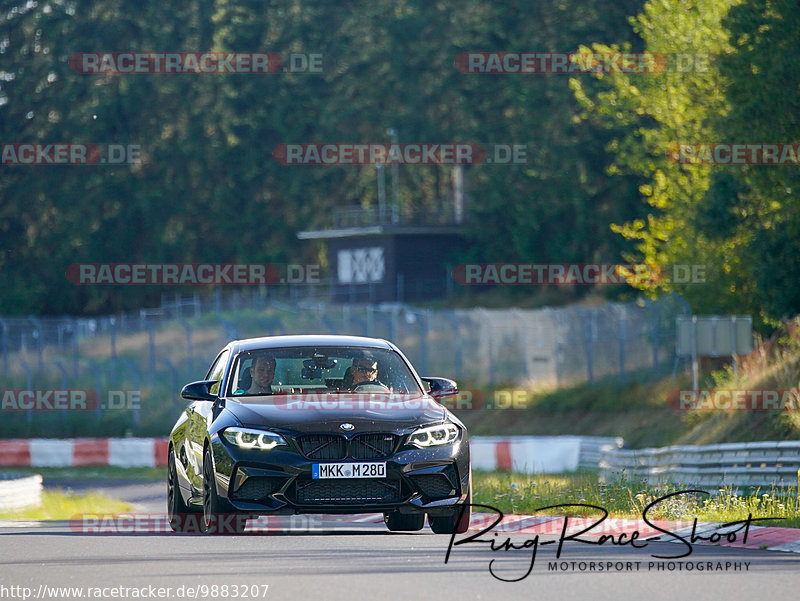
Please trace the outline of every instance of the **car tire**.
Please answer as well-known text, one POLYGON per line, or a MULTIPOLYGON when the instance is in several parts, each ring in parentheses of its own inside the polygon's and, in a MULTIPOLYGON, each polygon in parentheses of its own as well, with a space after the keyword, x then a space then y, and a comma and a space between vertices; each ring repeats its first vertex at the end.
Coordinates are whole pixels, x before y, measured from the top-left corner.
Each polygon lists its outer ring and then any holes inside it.
POLYGON ((431 530, 437 534, 451 534, 455 533, 462 534, 468 530, 471 518, 471 509, 472 495, 471 488, 466 501, 466 507, 463 505, 457 505, 455 510, 449 515, 434 517, 429 516, 428 520, 431 530))
POLYGON ((384 513, 384 521, 387 527, 391 531, 419 531, 424 527, 425 519, 425 513, 419 513, 403 514, 398 511, 384 513))
POLYGON ((203 513, 200 526, 203 533, 208 534, 240 534, 245 531, 248 515, 235 512, 230 505, 218 496, 216 488, 216 481, 214 475, 213 459, 209 448, 204 452, 203 469, 203 513))
POLYGON ((170 447, 168 459, 167 490, 167 504, 169 524, 173 531, 177 532, 198 531, 198 523, 196 515, 189 517, 189 514, 196 514, 198 510, 187 505, 182 498, 179 488, 179 484, 176 467, 174 449, 170 447))

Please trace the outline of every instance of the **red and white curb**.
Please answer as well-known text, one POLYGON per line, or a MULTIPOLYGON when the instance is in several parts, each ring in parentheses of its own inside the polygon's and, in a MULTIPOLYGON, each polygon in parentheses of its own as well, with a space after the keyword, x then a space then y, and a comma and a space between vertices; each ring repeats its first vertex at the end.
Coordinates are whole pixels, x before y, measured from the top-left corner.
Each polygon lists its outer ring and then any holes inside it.
MULTIPOLYGON (((657 527, 691 542, 692 531, 700 540, 690 544, 715 545, 735 548, 800 553, 800 529, 773 527, 750 526, 747 541, 743 542, 743 532, 739 531, 728 540, 725 534, 732 531, 732 527, 725 528, 719 523, 698 523, 695 527, 688 522, 654 521, 651 526, 639 519, 608 519, 585 533, 581 532, 596 523, 596 518, 569 517, 566 535, 579 535, 582 540, 612 535, 616 542, 629 542, 634 532, 638 532, 638 542, 666 542, 684 544, 680 540, 653 527, 657 527), (651 541, 647 541, 652 537, 659 537, 651 541)), ((316 532, 323 530, 339 531, 373 526, 384 522, 383 513, 349 515, 323 515, 262 516, 248 524, 247 533, 316 532)), ((79 534, 134 535, 138 534, 171 533, 168 516, 163 514, 134 513, 116 514, 78 514, 66 522, 72 532, 79 534)), ((565 517, 559 516, 505 515, 502 522, 494 529, 487 531, 486 536, 497 534, 500 543, 507 537, 512 540, 516 535, 557 537, 561 535, 565 517)), ((484 530, 497 519, 497 514, 473 513, 468 533, 456 536, 464 537, 484 530)), ((45 527, 53 521, 10 520, 0 522, 0 528, 45 527)))
POLYGON ((74 439, 0 439, 0 466, 61 467, 92 466, 145 467, 167 466, 168 438, 76 438, 74 439))
MULTIPOLYGON (((694 534, 708 539, 715 533, 721 534, 721 539, 712 541, 702 540, 693 544, 718 545, 726 547, 800 553, 800 529, 750 525, 746 544, 742 542, 743 531, 739 531, 732 543, 727 540, 725 534, 736 528, 724 528, 721 523, 699 522, 695 528, 691 522, 651 520, 652 525, 689 540, 694 529, 694 534)), ((622 534, 627 535, 625 540, 629 540, 634 531, 639 531, 638 541, 653 537, 660 537, 657 541, 684 544, 679 540, 657 529, 640 519, 607 518, 602 523, 580 536, 587 538, 598 538, 602 536, 613 536, 617 542, 622 534)), ((489 531, 511 535, 561 535, 565 518, 561 516, 539 516, 506 514, 496 528, 489 531)), ((469 531, 478 532, 486 528, 498 518, 496 514, 472 513, 469 531)), ((570 517, 565 535, 575 535, 597 522, 597 518, 570 517)), ((374 524, 383 523, 383 513, 342 516, 342 521, 374 524)))

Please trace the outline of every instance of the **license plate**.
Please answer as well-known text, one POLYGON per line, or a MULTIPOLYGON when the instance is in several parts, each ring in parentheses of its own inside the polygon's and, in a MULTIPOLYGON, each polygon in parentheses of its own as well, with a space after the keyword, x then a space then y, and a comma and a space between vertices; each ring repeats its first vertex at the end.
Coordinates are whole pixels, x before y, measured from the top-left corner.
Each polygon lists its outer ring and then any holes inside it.
POLYGON ((318 479, 366 478, 386 478, 386 462, 349 462, 347 463, 332 463, 312 464, 312 479, 318 479))

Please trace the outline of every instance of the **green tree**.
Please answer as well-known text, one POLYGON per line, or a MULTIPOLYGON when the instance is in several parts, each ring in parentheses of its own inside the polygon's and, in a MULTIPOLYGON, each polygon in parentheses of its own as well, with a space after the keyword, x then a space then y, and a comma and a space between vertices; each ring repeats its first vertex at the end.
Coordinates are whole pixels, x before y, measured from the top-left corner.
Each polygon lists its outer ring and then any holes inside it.
MULTIPOLYGON (((730 105, 725 93, 726 79, 720 72, 717 58, 732 53, 728 32, 722 22, 735 0, 713 0, 697 3, 687 0, 649 0, 642 13, 631 20, 634 30, 642 37, 647 52, 665 55, 668 67, 662 72, 633 74, 615 73, 599 76, 606 88, 594 94, 588 93, 581 81, 574 79, 572 83, 576 97, 585 109, 585 118, 625 128, 626 134, 614 139, 609 147, 616 157, 608 172, 612 175, 633 173, 648 179, 638 190, 649 208, 645 217, 612 226, 615 231, 636 243, 636 252, 629 255, 629 260, 668 267, 677 264, 702 264, 707 266, 707 281, 703 284, 677 285, 668 279, 642 283, 641 287, 654 294, 672 290, 680 291, 698 312, 759 312, 746 248, 752 233, 734 218, 730 195, 740 189, 727 173, 716 166, 678 163, 676 146, 681 143, 710 143, 717 140, 716 121, 729 113, 730 105)), ((612 52, 616 47, 594 45, 594 51, 612 52)))

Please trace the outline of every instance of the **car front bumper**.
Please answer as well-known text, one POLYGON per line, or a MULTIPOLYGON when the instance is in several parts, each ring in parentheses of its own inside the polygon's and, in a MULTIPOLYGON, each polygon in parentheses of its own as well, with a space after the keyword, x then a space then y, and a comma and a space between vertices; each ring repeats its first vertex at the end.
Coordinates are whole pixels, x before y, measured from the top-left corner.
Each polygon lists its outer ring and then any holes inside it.
POLYGON ((471 483, 468 439, 464 436, 453 444, 423 449, 403 448, 385 458, 367 460, 363 459, 311 460, 301 454, 293 444, 268 451, 244 450, 216 437, 212 441, 218 495, 228 500, 236 510, 253 514, 283 514, 304 513, 337 514, 399 511, 403 513, 425 512, 432 516, 451 514, 455 505, 466 502, 471 483), (330 479, 312 479, 313 463, 386 462, 386 478, 330 479))

